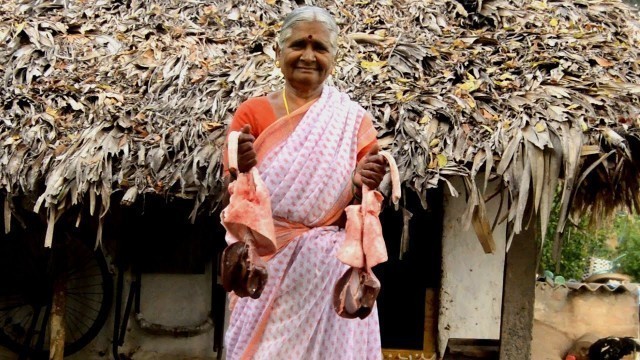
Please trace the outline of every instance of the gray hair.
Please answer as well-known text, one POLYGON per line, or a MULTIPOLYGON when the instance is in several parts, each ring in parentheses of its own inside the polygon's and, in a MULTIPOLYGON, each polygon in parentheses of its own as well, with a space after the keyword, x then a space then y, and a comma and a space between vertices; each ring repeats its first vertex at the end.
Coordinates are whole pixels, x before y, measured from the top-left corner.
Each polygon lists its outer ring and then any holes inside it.
POLYGON ((305 6, 297 8, 287 15, 283 23, 278 39, 278 44, 281 50, 283 49, 285 41, 291 36, 293 27, 300 22, 317 21, 324 24, 330 34, 331 50, 332 54, 336 54, 338 46, 337 39, 338 39, 339 29, 334 19, 327 10, 313 6, 305 6))

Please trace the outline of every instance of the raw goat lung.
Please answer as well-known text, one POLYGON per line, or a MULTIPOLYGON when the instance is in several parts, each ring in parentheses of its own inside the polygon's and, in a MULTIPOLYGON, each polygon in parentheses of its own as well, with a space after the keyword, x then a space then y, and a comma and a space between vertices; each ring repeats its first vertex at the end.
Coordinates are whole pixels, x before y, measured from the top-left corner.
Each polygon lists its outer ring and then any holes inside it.
POLYGON ((236 242, 226 247, 222 255, 221 273, 221 277, 223 288, 228 292, 233 291, 237 296, 242 297, 248 296, 255 299, 260 297, 268 279, 268 274, 266 264, 255 254, 250 257, 250 252, 255 251, 245 243, 241 242, 236 242), (259 261, 251 261, 250 258, 257 258, 259 261))
MULTIPOLYGON (((345 239, 336 255, 339 260, 350 267, 336 283, 333 294, 333 306, 339 316, 350 319, 357 318, 364 319, 371 313, 380 290, 381 284, 370 269, 380 263, 387 261, 388 257, 382 233, 382 227, 379 219, 383 198, 382 194, 363 185, 362 190, 362 203, 358 205, 351 205, 346 208, 347 222, 345 228, 345 239)), ((397 206, 401 195, 399 172, 395 160, 391 154, 383 151, 378 153, 385 157, 390 168, 392 189, 392 200, 397 206)))
POLYGON ((338 315, 344 318, 352 319, 357 318, 364 319, 370 314, 372 310, 380 290, 380 282, 371 271, 360 268, 350 267, 337 282, 334 288, 333 299, 334 308, 338 315))
MULTIPOLYGON (((270 255, 276 252, 275 231, 271 210, 270 195, 255 166, 248 173, 239 173, 237 179, 229 185, 230 198, 229 204, 221 213, 221 221, 230 236, 236 240, 225 249, 222 256, 221 270, 223 287, 228 292, 233 291, 240 297, 259 298, 268 280, 267 264, 260 256, 270 255)), ((229 169, 238 169, 237 157, 240 132, 234 131, 229 134, 228 141, 229 169)))

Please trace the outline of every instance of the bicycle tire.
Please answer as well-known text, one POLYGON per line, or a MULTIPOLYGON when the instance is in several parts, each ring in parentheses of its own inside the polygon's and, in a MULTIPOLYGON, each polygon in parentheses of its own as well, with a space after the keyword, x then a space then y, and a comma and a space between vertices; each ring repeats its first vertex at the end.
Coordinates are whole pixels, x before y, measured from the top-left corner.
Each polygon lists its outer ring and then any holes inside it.
MULTIPOLYGON (((69 278, 65 285, 67 297, 67 307, 65 313, 65 328, 67 332, 64 350, 65 356, 76 353, 87 345, 97 336, 107 320, 113 300, 113 280, 103 253, 99 250, 93 252, 80 241, 74 241, 75 251, 79 250, 78 246, 92 253, 88 260, 77 268, 70 268, 68 272, 69 278), (96 278, 100 278, 99 284, 93 284, 88 288, 100 298, 97 301, 95 297, 83 298, 94 303, 99 303, 99 307, 95 311, 95 317, 89 320, 90 324, 85 324, 83 315, 71 306, 75 302, 82 302, 74 297, 82 297, 89 292, 82 292, 72 291, 74 284, 82 284, 73 280, 96 278), (72 328, 73 320, 84 323, 86 329, 72 328), (87 275, 90 270, 99 270, 96 274, 87 275), (69 337, 68 334, 80 333, 77 337, 69 337), (100 291, 92 291, 99 286, 100 291)), ((0 343, 10 350, 19 353, 28 353, 27 358, 36 359, 49 359, 48 343, 49 339, 49 319, 51 303, 51 297, 43 301, 28 301, 29 296, 17 294, 22 297, 22 303, 18 302, 13 309, 23 309, 21 315, 22 319, 15 320, 12 316, 8 318, 15 323, 9 325, 23 330, 26 323, 32 324, 26 334, 30 331, 35 332, 35 328, 39 329, 36 338, 16 336, 16 334, 7 334, 7 316, 3 317, 3 308, 0 306, 0 343), (24 343, 27 339, 31 340, 29 347, 25 347, 24 343)))

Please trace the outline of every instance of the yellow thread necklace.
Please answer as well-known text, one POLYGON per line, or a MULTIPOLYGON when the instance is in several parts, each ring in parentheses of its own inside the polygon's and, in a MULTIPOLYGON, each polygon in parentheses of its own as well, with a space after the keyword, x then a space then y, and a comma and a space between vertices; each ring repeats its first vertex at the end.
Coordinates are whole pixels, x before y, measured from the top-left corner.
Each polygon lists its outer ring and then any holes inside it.
POLYGON ((286 97, 285 90, 284 88, 282 93, 284 104, 287 115, 290 115, 290 113, 286 97))

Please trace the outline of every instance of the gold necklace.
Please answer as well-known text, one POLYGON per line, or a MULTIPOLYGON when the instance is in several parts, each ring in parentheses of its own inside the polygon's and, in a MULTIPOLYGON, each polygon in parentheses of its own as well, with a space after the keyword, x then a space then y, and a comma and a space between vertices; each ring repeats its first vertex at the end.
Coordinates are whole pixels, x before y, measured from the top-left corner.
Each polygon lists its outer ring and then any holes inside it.
POLYGON ((283 97, 283 98, 285 109, 287 113, 287 115, 290 115, 290 113, 286 97, 285 90, 284 88, 282 93, 283 97))

